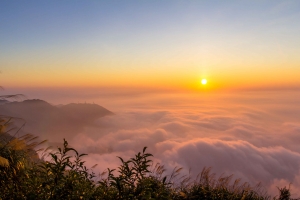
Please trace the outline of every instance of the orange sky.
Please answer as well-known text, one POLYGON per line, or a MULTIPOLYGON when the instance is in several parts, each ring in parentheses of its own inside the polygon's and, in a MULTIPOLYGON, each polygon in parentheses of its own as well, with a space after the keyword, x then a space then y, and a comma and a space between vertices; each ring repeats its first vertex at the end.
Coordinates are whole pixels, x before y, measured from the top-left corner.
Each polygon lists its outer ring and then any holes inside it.
POLYGON ((300 47, 299 3, 295 1, 245 2, 234 1, 230 2, 217 1, 219 3, 185 1, 187 2, 171 1, 167 2, 123 2, 119 5, 101 2, 91 2, 69 5, 54 2, 48 5, 40 3, 15 5, 8 2, 4 3, 0 12, 2 32, 0 36, 0 46, 1 85, 7 88, 42 87, 118 87, 149 88, 181 90, 205 90, 236 89, 291 88, 300 87, 300 47), (209 82, 205 87, 199 83, 205 77, 209 82), (79 13, 80 8, 85 8, 79 13))

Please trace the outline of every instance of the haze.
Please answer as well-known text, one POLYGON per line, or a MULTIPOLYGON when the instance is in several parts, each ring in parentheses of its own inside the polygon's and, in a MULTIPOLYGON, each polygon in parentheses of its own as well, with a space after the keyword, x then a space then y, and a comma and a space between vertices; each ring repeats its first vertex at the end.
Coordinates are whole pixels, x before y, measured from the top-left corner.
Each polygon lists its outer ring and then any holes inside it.
POLYGON ((50 103, 46 110, 42 109, 36 113, 25 110, 4 107, 10 104, 0 105, 1 113, 24 119, 26 124, 23 130, 49 140, 49 144, 57 145, 66 137, 70 144, 83 153, 88 153, 87 162, 89 166, 98 164, 97 172, 118 166, 119 162, 116 156, 130 156, 147 146, 150 152, 154 154, 155 161, 164 164, 169 171, 176 166, 185 168, 183 174, 190 170, 194 177, 205 167, 212 167, 217 174, 232 174, 236 177, 254 184, 261 182, 268 191, 273 194, 277 193, 276 187, 291 185, 294 197, 300 194, 297 190, 300 186, 300 78, 300 1, 220 1, 207 1, 1 1, 0 6, 0 62, 2 94, 24 94, 27 99, 40 99, 50 103), (96 115, 90 115, 90 111, 83 116, 66 111, 61 115, 61 107, 73 102, 80 106, 99 104, 115 114, 102 110, 96 115), (207 84, 200 84, 203 79, 207 80, 207 84))

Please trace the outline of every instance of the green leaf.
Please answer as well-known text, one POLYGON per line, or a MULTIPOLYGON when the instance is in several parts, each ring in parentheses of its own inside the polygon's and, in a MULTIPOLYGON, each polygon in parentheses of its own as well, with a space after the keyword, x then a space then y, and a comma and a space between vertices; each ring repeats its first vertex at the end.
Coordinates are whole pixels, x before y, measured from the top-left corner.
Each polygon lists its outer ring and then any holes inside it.
POLYGON ((143 154, 147 148, 146 145, 143 149, 143 154))

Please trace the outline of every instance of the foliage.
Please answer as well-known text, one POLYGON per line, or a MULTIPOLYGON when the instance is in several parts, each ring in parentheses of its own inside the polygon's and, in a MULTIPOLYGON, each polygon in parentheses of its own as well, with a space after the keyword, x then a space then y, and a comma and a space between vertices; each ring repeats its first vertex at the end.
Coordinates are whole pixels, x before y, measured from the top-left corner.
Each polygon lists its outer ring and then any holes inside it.
POLYGON ((146 147, 142 151, 135 155, 135 157, 131 158, 127 161, 124 161, 120 156, 119 158, 122 163, 118 168, 118 175, 114 175, 115 169, 108 169, 108 175, 107 179, 103 179, 98 182, 98 192, 100 199, 171 199, 169 198, 171 191, 171 189, 165 178, 161 179, 157 176, 153 176, 155 174, 148 169, 152 165, 152 161, 148 159, 153 154, 145 153, 146 147))

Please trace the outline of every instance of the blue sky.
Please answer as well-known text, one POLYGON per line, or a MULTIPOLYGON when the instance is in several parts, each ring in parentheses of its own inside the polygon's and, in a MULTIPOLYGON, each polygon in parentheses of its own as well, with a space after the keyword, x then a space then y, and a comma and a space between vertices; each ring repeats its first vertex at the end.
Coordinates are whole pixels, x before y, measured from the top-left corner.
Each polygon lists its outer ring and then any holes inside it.
MULTIPOLYGON (((93 75, 106 75, 107 79, 119 79, 122 84, 134 85, 138 82, 148 86, 153 80, 170 85, 173 80, 178 80, 174 87, 181 85, 188 87, 203 77, 208 77, 221 83, 234 77, 244 80, 244 76, 254 71, 258 73, 271 73, 270 77, 275 77, 287 68, 291 70, 298 75, 300 40, 298 36, 300 32, 300 25, 298 21, 300 13, 300 1, 294 1, 1 1, 0 6, 0 45, 0 59, 1 71, 7 75, 3 78, 3 83, 9 86, 25 85, 29 82, 28 86, 40 84, 53 85, 52 80, 67 79, 56 86, 72 85, 71 77, 83 84, 90 85, 115 85, 104 77, 99 83, 93 75), (29 79, 23 78, 30 71, 29 79), (44 80, 39 78, 41 76, 49 77, 44 80), (19 79, 13 83, 12 79, 19 79), (92 80, 89 84, 87 79, 92 80), (129 82, 135 80, 134 84, 129 82)), ((292 84, 282 77, 282 82, 295 85, 295 80, 292 84)), ((254 74, 248 78, 253 79, 254 74)))

